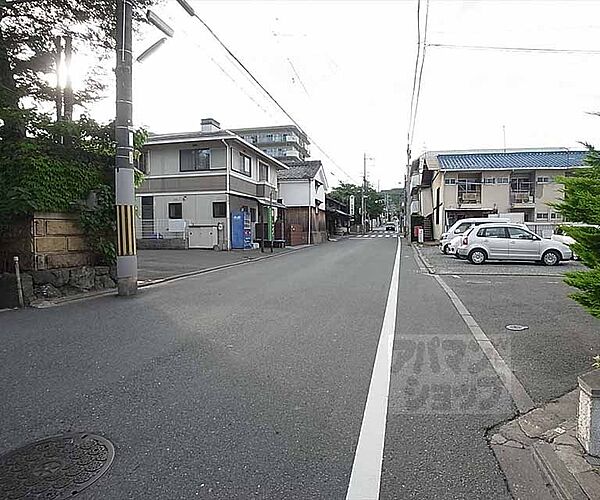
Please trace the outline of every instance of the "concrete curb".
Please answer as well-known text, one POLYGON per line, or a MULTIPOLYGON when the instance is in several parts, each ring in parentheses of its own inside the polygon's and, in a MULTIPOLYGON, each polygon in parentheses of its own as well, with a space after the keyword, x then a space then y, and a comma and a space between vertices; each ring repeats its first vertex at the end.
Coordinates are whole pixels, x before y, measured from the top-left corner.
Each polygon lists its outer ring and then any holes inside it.
MULTIPOLYGON (((140 283, 138 283, 138 289, 147 288, 178 280, 227 269, 230 268, 257 262, 272 258, 279 257, 314 247, 314 245, 305 245, 305 246, 246 260, 235 262, 198 270, 140 283)), ((116 288, 65 297, 63 297, 54 300, 44 301, 29 306, 33 308, 41 309, 60 306, 69 303, 93 299, 107 296, 116 295, 116 288)), ((3 310, 0 312, 5 312, 18 310, 20 309, 11 309, 3 310)))
POLYGON ((576 437, 578 404, 578 390, 576 389, 523 415, 488 430, 488 440, 502 469, 510 489, 515 498, 557 498, 561 500, 586 500, 600 498, 600 461, 590 459, 576 437))
POLYGON ((562 461, 558 458, 551 445, 545 442, 541 441, 533 444, 531 450, 535 461, 544 477, 548 482, 559 499, 564 500, 589 500, 589 497, 584 493, 576 479, 568 470, 562 461))
POLYGON ((419 259, 423 264, 429 273, 430 274, 436 274, 436 270, 435 269, 429 262, 426 258, 421 251, 421 247, 419 245, 415 244, 411 244, 411 245, 419 259))

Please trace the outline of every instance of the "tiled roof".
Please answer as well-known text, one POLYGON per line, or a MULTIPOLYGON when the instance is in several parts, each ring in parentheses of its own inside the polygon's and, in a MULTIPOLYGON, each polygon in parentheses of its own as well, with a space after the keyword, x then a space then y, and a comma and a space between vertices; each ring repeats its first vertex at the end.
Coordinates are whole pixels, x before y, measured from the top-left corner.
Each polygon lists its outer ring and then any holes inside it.
POLYGON ((321 160, 315 160, 311 161, 300 161, 287 163, 290 169, 278 173, 278 179, 289 180, 312 179, 315 177, 318 171, 322 166, 321 160))
POLYGON ((443 154, 437 155, 441 170, 482 170, 505 169, 520 169, 565 168, 583 166, 587 151, 521 151, 519 152, 469 153, 451 154, 443 154))

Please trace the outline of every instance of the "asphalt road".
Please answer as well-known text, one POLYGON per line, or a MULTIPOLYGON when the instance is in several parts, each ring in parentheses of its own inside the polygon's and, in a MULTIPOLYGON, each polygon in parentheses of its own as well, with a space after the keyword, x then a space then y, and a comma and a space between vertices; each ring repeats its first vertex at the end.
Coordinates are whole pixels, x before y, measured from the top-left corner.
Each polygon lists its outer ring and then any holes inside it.
POLYGON ((88 499, 155 498, 344 498, 347 487, 387 296, 396 243, 393 239, 367 249, 357 244, 330 244, 235 268, 146 289, 133 299, 106 297, 49 309, 3 313, 0 318, 0 360, 3 403, 0 407, 0 453, 36 439, 69 431, 90 431, 107 437, 116 445, 116 460, 108 473, 80 496, 88 499))
MULTIPOLYGON (((108 473, 78 497, 88 499, 188 498, 345 499, 360 432, 386 305, 397 241, 386 237, 339 241, 249 264, 147 288, 131 299, 103 297, 47 309, 0 313, 0 382, 3 390, 0 411, 0 453, 35 440, 69 431, 85 431, 103 435, 116 445, 116 459, 108 473)), ((380 498, 510 498, 505 482, 486 440, 486 429, 515 415, 512 401, 441 287, 417 266, 412 249, 403 244, 381 479, 380 498)), ((494 302, 474 284, 444 276, 511 363, 537 403, 575 384, 577 371, 585 371, 585 351, 594 340, 594 324, 577 306, 569 309, 562 289, 555 285, 528 317, 513 318, 519 296, 509 297, 523 282, 516 282, 494 302), (507 349, 495 338, 496 315, 528 323, 532 329, 507 349), (566 311, 560 326, 544 312, 552 301, 566 311), (580 324, 586 317, 586 334, 566 328, 570 320, 580 324), (552 345, 564 340, 570 347, 564 352, 552 345), (549 374, 561 362, 564 370, 549 374)), ((532 290, 524 285, 523 296, 532 290)))

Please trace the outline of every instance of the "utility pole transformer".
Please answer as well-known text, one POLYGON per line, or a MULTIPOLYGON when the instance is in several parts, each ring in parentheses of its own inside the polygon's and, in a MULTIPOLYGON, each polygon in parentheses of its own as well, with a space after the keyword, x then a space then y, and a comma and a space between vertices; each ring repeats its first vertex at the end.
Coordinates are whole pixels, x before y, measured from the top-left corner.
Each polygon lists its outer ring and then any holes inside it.
POLYGON ((117 222, 117 270, 118 294, 122 296, 134 295, 137 291, 137 264, 136 245, 134 225, 134 208, 135 200, 133 154, 132 95, 132 0, 117 0, 116 62, 116 138, 117 146, 115 168, 115 198, 117 222))

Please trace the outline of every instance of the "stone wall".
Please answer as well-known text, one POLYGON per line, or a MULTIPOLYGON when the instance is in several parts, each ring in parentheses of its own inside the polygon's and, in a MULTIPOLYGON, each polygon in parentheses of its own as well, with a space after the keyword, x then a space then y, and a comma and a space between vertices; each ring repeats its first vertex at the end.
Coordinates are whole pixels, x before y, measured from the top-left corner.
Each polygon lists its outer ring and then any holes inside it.
POLYGON ((96 262, 96 255, 88 248, 83 231, 79 224, 77 215, 65 213, 34 213, 33 215, 16 219, 0 227, 0 272, 14 272, 13 256, 19 256, 21 270, 40 270, 66 268, 78 266, 93 266, 96 262))
MULTIPOLYGON (((94 291, 116 288, 116 269, 105 266, 83 266, 80 267, 33 271, 25 271, 21 273, 21 279, 25 304, 29 305, 38 301, 47 300, 94 291)), ((17 282, 15 274, 5 273, 0 275, 0 308, 18 307, 17 282)))
POLYGON ((16 218, 0 227, 0 308, 18 307, 17 283, 14 271, 14 257, 19 256, 25 304, 40 300, 54 299, 65 296, 116 287, 116 277, 107 266, 95 266, 98 257, 89 249, 77 214, 57 213, 35 213, 31 216, 16 218))
POLYGON ((33 239, 33 245, 35 256, 35 270, 55 269, 94 265, 96 261, 96 256, 88 247, 83 231, 79 224, 77 215, 73 214, 35 213, 33 219, 34 234, 33 239))

